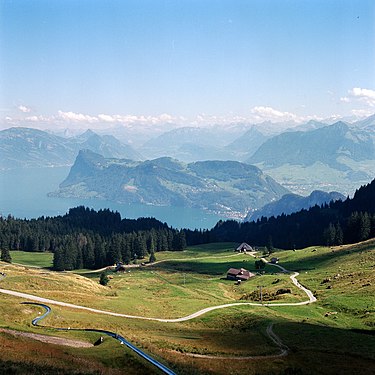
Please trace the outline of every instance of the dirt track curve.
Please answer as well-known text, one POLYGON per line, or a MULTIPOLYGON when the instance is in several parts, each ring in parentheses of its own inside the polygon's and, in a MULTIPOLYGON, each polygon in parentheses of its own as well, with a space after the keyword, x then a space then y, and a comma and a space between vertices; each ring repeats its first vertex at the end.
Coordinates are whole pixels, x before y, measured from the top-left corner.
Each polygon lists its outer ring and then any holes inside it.
MULTIPOLYGON (((244 302, 232 303, 208 307, 200 310, 187 316, 176 318, 167 319, 163 318, 149 317, 134 315, 118 313, 102 310, 92 308, 59 301, 29 294, 6 289, 0 289, 0 293, 6 294, 43 303, 57 305, 77 309, 84 310, 96 313, 133 319, 139 319, 169 323, 184 322, 196 318, 209 312, 215 310, 237 306, 270 306, 274 307, 281 306, 296 306, 305 305, 316 302, 316 298, 311 291, 300 284, 296 278, 300 274, 296 272, 289 276, 295 286, 304 291, 308 298, 306 301, 291 303, 260 303, 244 302)), ((286 273, 290 272, 280 265, 268 263, 270 265, 277 267, 286 273)))

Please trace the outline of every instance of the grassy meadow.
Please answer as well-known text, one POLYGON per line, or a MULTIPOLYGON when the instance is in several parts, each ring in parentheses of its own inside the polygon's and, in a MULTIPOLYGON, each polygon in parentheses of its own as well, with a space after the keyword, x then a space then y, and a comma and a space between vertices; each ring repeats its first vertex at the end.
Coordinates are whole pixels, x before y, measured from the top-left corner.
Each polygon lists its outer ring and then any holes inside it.
MULTIPOLYGON (((298 281, 314 292, 319 302, 302 306, 239 306, 214 311, 189 321, 177 323, 166 323, 108 316, 52 305, 52 314, 42 323, 51 327, 96 328, 116 331, 169 366, 179 374, 236 374, 245 371, 250 374, 371 374, 375 364, 375 338, 373 334, 375 322, 375 240, 359 244, 332 248, 315 247, 294 251, 278 251, 271 256, 277 256, 285 268, 301 272, 298 281), (239 357, 275 355, 281 351, 266 334, 266 327, 274 322, 274 331, 290 350, 286 357, 243 359, 239 357), (221 359, 221 356, 231 356, 239 359, 221 359), (191 354, 210 356, 197 358, 191 354)), ((163 261, 147 267, 131 268, 125 273, 108 273, 111 279, 107 287, 98 284, 100 272, 83 273, 53 272, 46 270, 0 263, 0 271, 8 274, 0 283, 0 288, 11 289, 58 300, 115 312, 159 318, 175 318, 184 316, 206 307, 235 302, 259 302, 259 284, 269 302, 299 302, 307 299, 306 295, 293 285, 288 275, 280 273, 278 268, 267 265, 263 273, 240 285, 224 278, 229 267, 242 267, 254 272, 254 258, 248 255, 233 253, 234 244, 221 243, 190 247, 187 251, 156 253, 157 261, 163 261), (289 288, 291 293, 276 295, 276 290, 289 288)), ((101 373, 120 373, 125 365, 127 371, 154 371, 135 355, 109 338, 102 345, 87 349, 68 349, 53 345, 54 354, 31 359, 34 346, 41 344, 30 339, 24 339, 25 347, 30 346, 30 353, 25 349, 13 361, 49 366, 57 355, 59 368, 68 373, 74 363, 82 359, 82 365, 73 365, 85 372, 84 360, 92 361, 95 365, 94 371, 101 373), (61 360, 59 352, 65 358, 74 357, 74 362, 61 360)), ((94 342, 97 338, 97 334, 75 331, 63 332, 31 326, 30 320, 41 312, 40 307, 20 305, 20 298, 0 295, 0 327, 73 338, 94 342)), ((0 337, 8 342, 0 351, 3 361, 12 351, 12 342, 19 340, 0 332, 0 337)), ((48 263, 48 254, 38 254, 38 264, 48 263)), ((17 263, 35 265, 36 260, 31 259, 17 263)))
POLYGON ((23 265, 28 265, 26 266, 32 267, 51 268, 53 264, 53 253, 47 252, 37 252, 15 251, 10 251, 11 256, 12 260, 12 263, 23 265))

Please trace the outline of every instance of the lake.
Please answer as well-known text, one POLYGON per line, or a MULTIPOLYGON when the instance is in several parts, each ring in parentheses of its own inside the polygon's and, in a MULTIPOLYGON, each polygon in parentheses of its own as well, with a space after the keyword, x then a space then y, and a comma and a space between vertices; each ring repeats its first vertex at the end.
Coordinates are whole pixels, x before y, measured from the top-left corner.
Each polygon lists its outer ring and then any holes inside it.
POLYGON ((123 218, 153 217, 176 228, 204 229, 213 227, 221 217, 198 209, 179 207, 163 207, 134 204, 125 205, 98 199, 68 199, 49 197, 46 194, 57 190, 60 183, 65 179, 69 172, 70 167, 57 167, 55 168, 40 168, 18 169, 4 171, 0 171, 0 214, 4 216, 10 214, 18 218, 36 218, 40 216, 53 216, 65 214, 70 208, 82 205, 92 208, 96 210, 106 208, 119 212, 123 218))

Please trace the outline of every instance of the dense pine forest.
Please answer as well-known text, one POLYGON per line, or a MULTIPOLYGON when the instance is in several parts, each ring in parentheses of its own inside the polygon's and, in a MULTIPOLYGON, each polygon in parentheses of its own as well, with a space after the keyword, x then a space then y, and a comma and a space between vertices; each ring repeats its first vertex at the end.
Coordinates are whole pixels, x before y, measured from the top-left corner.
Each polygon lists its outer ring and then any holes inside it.
POLYGON ((294 214, 268 218, 262 218, 254 222, 246 222, 242 223, 233 220, 225 221, 219 221, 213 229, 203 234, 199 231, 186 231, 186 237, 189 245, 207 242, 228 241, 246 242, 250 244, 288 249, 305 247, 315 245, 338 245, 362 241, 375 236, 375 179, 372 182, 356 191, 352 199, 348 198, 344 201, 338 201, 320 206, 315 206, 307 210, 302 210, 294 214))
POLYGON ((21 250, 33 252, 40 252, 49 251, 54 253, 54 269, 59 270, 68 270, 84 268, 94 269, 103 267, 121 261, 127 264, 132 261, 148 257, 155 258, 154 252, 165 250, 182 250, 186 247, 185 232, 173 229, 166 224, 152 218, 140 218, 135 220, 121 219, 120 214, 106 209, 97 211, 83 207, 72 208, 65 216, 49 217, 41 217, 37 219, 27 220, 16 219, 10 216, 0 219, 0 246, 3 260, 9 260, 9 250, 21 250))
POLYGON ((155 260, 155 252, 169 250, 177 251, 182 250, 188 245, 223 241, 240 242, 245 241, 252 245, 282 248, 301 248, 313 245, 338 245, 361 241, 375 236, 375 180, 369 184, 358 189, 353 198, 318 206, 289 215, 260 219, 255 222, 242 223, 232 220, 220 221, 210 230, 177 230, 153 218, 122 219, 119 213, 107 209, 97 211, 83 207, 72 208, 65 216, 48 217, 29 220, 10 217, 0 219, 0 238, 1 260, 10 261, 9 250, 21 250, 33 252, 49 251, 54 253, 54 269, 59 270, 68 270, 84 268, 94 269, 110 265, 120 261, 126 264, 143 259, 155 260))

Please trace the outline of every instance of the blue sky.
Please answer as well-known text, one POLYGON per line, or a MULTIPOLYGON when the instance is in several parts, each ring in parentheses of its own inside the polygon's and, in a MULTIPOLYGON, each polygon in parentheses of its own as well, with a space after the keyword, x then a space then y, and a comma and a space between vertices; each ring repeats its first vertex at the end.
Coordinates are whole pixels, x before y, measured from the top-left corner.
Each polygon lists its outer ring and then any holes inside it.
POLYGON ((174 122, 178 123, 227 121, 298 120, 335 116, 368 115, 375 112, 375 0, 227 0, 122 1, 104 0, 0 0, 0 116, 3 124, 45 123, 52 125, 57 122, 78 123, 174 122))

